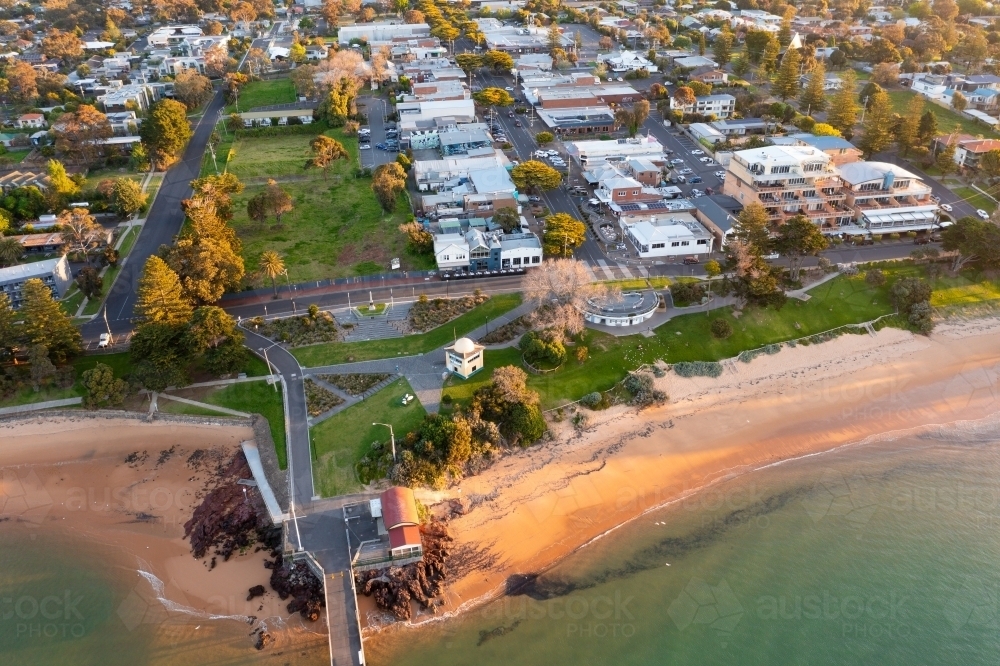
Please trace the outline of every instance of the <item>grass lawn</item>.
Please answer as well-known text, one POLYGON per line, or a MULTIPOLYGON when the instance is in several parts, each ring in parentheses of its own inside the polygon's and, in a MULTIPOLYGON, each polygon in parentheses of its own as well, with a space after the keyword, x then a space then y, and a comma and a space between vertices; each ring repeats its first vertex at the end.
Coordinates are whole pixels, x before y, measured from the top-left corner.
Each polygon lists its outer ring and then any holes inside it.
POLYGON ((72 362, 76 372, 76 382, 72 387, 66 388, 49 387, 36 392, 30 387, 23 389, 9 398, 0 402, 0 406, 8 406, 23 405, 82 396, 84 392, 81 383, 82 372, 94 368, 97 362, 101 362, 112 367, 116 377, 122 377, 131 372, 131 367, 129 363, 129 353, 80 356, 72 362))
POLYGON ((368 452, 370 444, 375 440, 389 442, 389 430, 383 426, 372 426, 375 422, 392 424, 398 444, 407 433, 416 429, 427 413, 417 399, 404 406, 400 399, 407 393, 413 394, 413 390, 405 379, 401 378, 365 400, 350 407, 310 429, 314 463, 314 480, 317 493, 325 497, 340 495, 358 490, 361 486, 355 471, 356 463, 368 452))
POLYGON ((281 385, 269 385, 264 381, 255 381, 229 385, 222 389, 208 394, 204 402, 243 412, 260 414, 268 420, 276 449, 279 466, 284 470, 287 466, 287 454, 286 449, 284 411, 281 385))
POLYGON ((978 209, 983 209, 990 213, 996 209, 997 205, 994 201, 970 187, 956 187, 951 189, 955 194, 968 202, 972 206, 978 209))
MULTIPOLYGON (((352 159, 337 161, 326 178, 321 171, 307 170, 305 166, 310 154, 309 144, 315 134, 292 134, 279 136, 235 139, 229 169, 248 184, 244 192, 234 198, 234 226, 243 242, 243 254, 248 274, 256 270, 259 256, 266 250, 274 250, 283 256, 292 283, 376 273, 387 269, 392 258, 400 257, 403 270, 426 270, 434 267, 432 256, 412 254, 408 249, 405 237, 397 227, 408 219, 410 208, 405 193, 400 194, 395 213, 384 215, 374 196, 369 178, 356 178, 357 140, 336 129, 324 132, 343 143, 352 159), (267 177, 274 177, 292 197, 294 209, 283 216, 279 226, 272 217, 264 226, 250 220, 246 212, 247 201, 264 189, 267 177)), ((219 152, 220 161, 224 159, 225 141, 219 152)), ((209 157, 208 170, 214 171, 209 157)), ((323 126, 316 125, 317 135, 323 126)))
POLYGON ((155 199, 155 198, 163 179, 163 175, 153 175, 150 179, 146 192, 148 196, 147 201, 150 206, 155 199))
POLYGON ((431 351, 451 342, 455 336, 462 336, 485 324, 488 318, 492 322, 521 303, 521 294, 500 294, 492 297, 481 305, 449 322, 426 333, 382 340, 344 343, 325 343, 301 347, 291 350, 303 367, 312 367, 356 361, 369 360, 424 353, 431 351))
MULTIPOLYGON (((924 107, 925 111, 931 111, 937 119, 939 133, 946 134, 953 132, 957 128, 960 132, 974 136, 982 134, 985 138, 1000 138, 1000 134, 993 131, 984 125, 950 110, 931 102, 927 102, 924 107)), ((892 105, 893 111, 900 114, 904 114, 908 103, 917 93, 908 90, 888 92, 892 105)))
POLYGON ((935 308, 950 308, 974 305, 1000 305, 1000 279, 994 278, 989 278, 977 273, 966 271, 956 276, 944 275, 931 280, 933 288, 931 303, 935 308))
POLYGON ((187 404, 165 399, 161 396, 157 404, 157 411, 162 413, 192 415, 197 416, 222 417, 229 416, 220 412, 210 409, 187 404))
POLYGON ((125 168, 109 168, 89 171, 84 184, 81 189, 84 191, 95 189, 102 180, 117 180, 123 178, 129 178, 135 181, 141 185, 145 175, 136 173, 125 168))
MULTIPOLYGON (((255 81, 248 83, 239 93, 238 106, 241 111, 248 111, 256 107, 295 102, 297 98, 294 86, 289 78, 255 81)), ((222 115, 227 116, 236 112, 236 103, 226 106, 222 115)))
MULTIPOLYGON (((640 365, 662 359, 669 363, 694 360, 712 361, 735 356, 741 351, 776 342, 799 338, 848 324, 870 320, 893 311, 888 299, 888 287, 873 290, 864 281, 863 276, 849 277, 841 276, 814 289, 808 302, 791 299, 781 310, 750 308, 738 319, 733 317, 731 307, 713 311, 709 317, 703 312, 677 317, 655 330, 655 335, 649 338, 638 335, 618 337, 587 329, 581 342, 589 349, 589 359, 581 364, 575 358, 575 348, 568 347, 568 358, 560 369, 544 375, 529 375, 528 386, 540 393, 543 408, 548 409, 573 401, 592 391, 609 389, 640 365), (735 333, 725 341, 711 336, 710 323, 720 317, 728 319, 735 333)), ((495 351, 487 350, 485 370, 466 381, 455 378, 447 379, 444 393, 456 402, 467 402, 477 387, 488 381, 493 368, 509 364, 520 365, 520 354, 515 348, 495 351)))
POLYGON ((64 312, 71 316, 75 316, 76 313, 84 298, 84 294, 75 286, 71 288, 69 296, 61 301, 60 304, 64 312))

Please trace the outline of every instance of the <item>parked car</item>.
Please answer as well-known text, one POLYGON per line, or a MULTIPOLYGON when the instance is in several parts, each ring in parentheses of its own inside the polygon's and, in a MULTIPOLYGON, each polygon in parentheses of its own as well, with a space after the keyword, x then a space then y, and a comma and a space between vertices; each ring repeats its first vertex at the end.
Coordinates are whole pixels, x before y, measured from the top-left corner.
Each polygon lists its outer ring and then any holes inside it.
POLYGON ((110 346, 111 340, 109 333, 102 333, 99 338, 98 348, 106 348, 110 346))
POLYGON ((693 170, 689 168, 679 169, 678 173, 685 176, 693 173, 693 170))
POLYGON ((560 153, 556 150, 553 150, 551 149, 547 151, 547 154, 550 156, 558 156, 559 154, 560 153))
POLYGON ((688 256, 683 259, 683 265, 691 265, 698 264, 701 262, 697 256, 688 256))
POLYGON ((700 190, 696 189, 693 189, 691 193, 692 197, 696 198, 700 197, 705 196, 705 193, 700 190))
POLYGON ((693 155, 703 155, 705 154, 704 151, 696 149, 697 150, 692 150, 691 153, 693 155))
POLYGON ((681 159, 676 158, 671 160, 670 159, 670 164, 677 165, 681 165, 685 162, 681 159))
POLYGON ((724 179, 725 177, 725 171, 718 171, 714 172, 715 177, 719 178, 720 179, 724 179))
POLYGON ((514 88, 510 86, 507 86, 503 89, 508 92, 513 92, 514 90, 514 88))
POLYGON ((700 160, 702 163, 709 164, 713 163, 712 159, 708 157, 701 157, 700 160))
POLYGON ((536 203, 541 202, 541 198, 539 196, 531 195, 533 196, 529 196, 529 202, 536 203))
POLYGON ((931 243, 930 237, 925 235, 926 236, 919 236, 914 239, 914 245, 925 245, 931 243))
MULTIPOLYGON (((364 144, 359 144, 359 150, 371 149, 371 144, 367 143, 362 143, 364 144)), ((376 146, 380 149, 384 149, 384 148, 381 143, 376 146)))
POLYGON ((616 76, 616 81, 619 82, 623 82, 623 77, 619 77, 621 76, 617 77, 616 76))
POLYGON ((990 216, 989 215, 986 211, 982 209, 978 209, 976 212, 977 216, 981 218, 981 219, 988 220, 990 216))
POLYGON ((945 211, 949 213, 953 211, 953 207, 951 205, 947 204, 940 204, 940 208, 945 211))
POLYGON ((541 159, 546 158, 548 155, 547 151, 539 150, 540 151, 535 151, 534 156, 535 157, 541 159))
POLYGON ((689 182, 693 184, 700 183, 704 180, 700 177, 696 176, 692 178, 691 178, 689 182))
POLYGON ((765 255, 764 256, 765 259, 774 260, 780 258, 780 254, 776 252, 772 252, 772 253, 765 255))

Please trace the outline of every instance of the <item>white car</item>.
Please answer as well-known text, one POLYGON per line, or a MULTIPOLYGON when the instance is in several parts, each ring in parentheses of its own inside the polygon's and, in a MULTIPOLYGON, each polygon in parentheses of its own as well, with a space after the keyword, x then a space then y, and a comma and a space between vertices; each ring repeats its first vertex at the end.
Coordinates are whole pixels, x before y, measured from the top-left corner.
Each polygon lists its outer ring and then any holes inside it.
POLYGON ((362 150, 371 149, 371 145, 369 144, 360 144, 359 146, 359 150, 362 150))
POLYGON ((516 89, 512 88, 514 87, 508 86, 503 89, 508 92, 512 92, 516 89))
POLYGON ((774 260, 780 258, 780 254, 776 252, 772 252, 772 253, 765 255, 764 258, 770 260, 774 260))
POLYGON ((681 169, 677 172, 682 175, 689 175, 693 173, 693 170, 689 168, 684 168, 686 169, 681 169))
POLYGON ((111 340, 109 333, 103 333, 99 336, 98 348, 106 348, 110 346, 111 340))
POLYGON ((988 220, 990 216, 989 215, 986 211, 982 209, 977 209, 976 213, 981 219, 988 220))
POLYGON ((540 151, 542 150, 534 152, 534 157, 541 159, 544 158, 548 157, 548 152, 546 151, 540 151))
POLYGON ((696 149, 697 150, 692 150, 691 153, 693 155, 704 155, 704 151, 696 149))
POLYGON ((694 188, 691 192, 691 196, 697 198, 703 196, 704 196, 704 194, 701 190, 695 189, 694 188))
POLYGON ((940 204, 940 208, 945 211, 950 213, 954 210, 953 209, 951 205, 947 204, 940 204))
POLYGON ((548 150, 547 153, 549 156, 553 156, 554 157, 559 155, 559 152, 556 150, 548 150))
POLYGON ((685 162, 681 159, 672 159, 671 161, 670 159, 670 164, 677 165, 681 165, 685 162))

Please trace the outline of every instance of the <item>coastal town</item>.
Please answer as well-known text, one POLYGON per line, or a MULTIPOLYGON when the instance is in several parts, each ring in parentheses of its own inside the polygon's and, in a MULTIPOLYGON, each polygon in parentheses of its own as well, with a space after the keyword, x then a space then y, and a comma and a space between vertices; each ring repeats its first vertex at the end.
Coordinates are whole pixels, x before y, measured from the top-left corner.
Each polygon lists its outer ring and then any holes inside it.
MULTIPOLYGON (((805 3, 765 0, 705 3, 552 0, 368 1, 51 0, 0 3, 0 533, 25 558, 0 585, 0 605, 39 594, 21 583, 37 573, 54 591, 79 587, 43 555, 73 542, 109 567, 74 576, 106 581, 59 645, 0 640, 0 662, 45 664, 68 650, 110 662, 130 653, 140 664, 200 652, 199 664, 298 659, 298 663, 429 663, 406 654, 408 630, 440 619, 447 628, 499 600, 570 598, 574 585, 543 576, 586 545, 718 482, 904 429, 988 419, 997 413, 1000 317, 1000 10, 981 0, 805 3)), ((664 612, 679 632, 692 623, 724 626, 685 606, 723 598, 721 583, 705 596, 689 585, 664 612)), ((481 611, 472 646, 496 646, 527 617, 481 611)), ((17 639, 37 631, 16 602, 18 625, 7 627, 17 639)), ((681 565, 680 537, 656 551, 681 565)), ((448 647, 465 633, 445 628, 448 647)))

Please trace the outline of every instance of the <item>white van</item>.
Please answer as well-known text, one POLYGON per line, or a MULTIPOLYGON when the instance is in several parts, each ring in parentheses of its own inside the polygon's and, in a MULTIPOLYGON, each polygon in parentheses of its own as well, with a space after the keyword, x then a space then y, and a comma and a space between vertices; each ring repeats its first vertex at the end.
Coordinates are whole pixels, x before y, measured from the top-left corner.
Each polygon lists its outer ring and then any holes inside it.
POLYGON ((521 233, 530 233, 530 229, 527 221, 524 216, 520 216, 520 227, 521 233))

